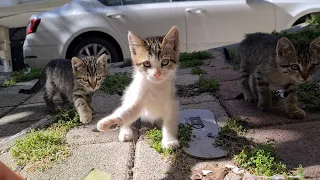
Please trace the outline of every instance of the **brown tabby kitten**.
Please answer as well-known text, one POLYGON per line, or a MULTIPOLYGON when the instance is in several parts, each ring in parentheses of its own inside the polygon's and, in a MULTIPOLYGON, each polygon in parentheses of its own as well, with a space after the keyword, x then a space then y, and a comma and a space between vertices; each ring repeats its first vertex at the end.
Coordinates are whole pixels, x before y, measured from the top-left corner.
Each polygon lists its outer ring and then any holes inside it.
POLYGON ((59 93, 62 100, 65 103, 73 101, 79 115, 81 123, 89 123, 92 119, 92 112, 94 111, 91 104, 92 102, 92 96, 95 91, 99 89, 101 84, 105 78, 107 74, 107 56, 104 54, 98 58, 92 57, 77 58, 79 57, 73 57, 71 61, 64 59, 56 59, 49 62, 42 72, 41 76, 36 84, 32 88, 27 90, 23 89, 20 90, 19 93, 24 93, 29 94, 34 93, 38 91, 45 85, 45 92, 44 99, 49 110, 54 113, 58 111, 53 101, 53 98, 56 93, 59 93))
POLYGON ((310 43, 292 43, 288 38, 280 38, 272 34, 260 33, 254 33, 252 34, 248 34, 240 44, 238 51, 239 58, 241 61, 240 68, 242 73, 241 78, 242 91, 246 101, 253 102, 258 99, 258 108, 263 111, 269 111, 271 104, 271 93, 269 89, 269 85, 283 86, 285 100, 284 100, 286 112, 289 118, 295 118, 299 119, 305 117, 305 112, 297 106, 297 83, 303 83, 311 79, 312 75, 319 64, 320 60, 320 37, 317 38, 310 43), (249 76, 252 75, 252 88, 249 84, 249 76))

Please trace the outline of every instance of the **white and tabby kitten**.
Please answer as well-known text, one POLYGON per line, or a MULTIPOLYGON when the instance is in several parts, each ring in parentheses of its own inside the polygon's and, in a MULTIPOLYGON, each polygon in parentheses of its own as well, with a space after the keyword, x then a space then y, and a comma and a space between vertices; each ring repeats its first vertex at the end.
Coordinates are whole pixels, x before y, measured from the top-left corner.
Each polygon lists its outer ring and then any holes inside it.
POLYGON ((174 81, 180 53, 179 48, 179 33, 178 28, 174 26, 169 31, 164 37, 150 37, 142 39, 134 33, 129 31, 128 38, 134 70, 133 80, 127 88, 123 97, 122 104, 110 115, 104 118, 98 122, 97 127, 98 131, 104 131, 120 127, 119 141, 123 141, 132 140, 133 134, 131 124, 139 118, 152 122, 160 120, 163 120, 163 125, 162 130, 163 134, 162 145, 165 148, 174 148, 179 147, 179 142, 177 138, 178 122, 178 115, 179 105, 176 97, 176 93, 174 81))

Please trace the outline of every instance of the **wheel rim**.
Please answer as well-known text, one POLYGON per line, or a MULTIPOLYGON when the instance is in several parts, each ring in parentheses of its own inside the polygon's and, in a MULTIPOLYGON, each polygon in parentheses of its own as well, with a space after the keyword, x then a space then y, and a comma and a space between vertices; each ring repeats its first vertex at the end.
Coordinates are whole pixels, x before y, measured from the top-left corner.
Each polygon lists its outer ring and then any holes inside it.
POLYGON ((89 44, 85 46, 79 51, 78 55, 79 57, 88 56, 93 56, 98 57, 102 55, 104 52, 108 57, 108 62, 111 62, 112 59, 109 50, 100 44, 99 44, 93 43, 95 44, 89 44))

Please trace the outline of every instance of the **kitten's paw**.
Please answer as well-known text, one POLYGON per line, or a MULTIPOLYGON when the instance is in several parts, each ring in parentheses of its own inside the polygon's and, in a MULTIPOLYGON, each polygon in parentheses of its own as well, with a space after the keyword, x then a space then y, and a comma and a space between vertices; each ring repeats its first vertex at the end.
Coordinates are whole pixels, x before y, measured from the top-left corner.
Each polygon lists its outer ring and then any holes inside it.
POLYGON ((248 94, 244 93, 244 97, 245 101, 252 103, 257 101, 256 100, 255 96, 251 95, 253 94, 248 94))
POLYGON ((80 122, 84 123, 82 124, 87 124, 91 122, 93 118, 91 113, 87 113, 89 114, 81 114, 80 117, 80 122))
POLYGON ((119 141, 123 142, 132 140, 133 136, 133 132, 132 129, 127 128, 125 129, 120 129, 119 136, 119 141))
POLYGON ((271 104, 269 103, 264 103, 258 102, 257 108, 258 107, 260 111, 267 112, 269 112, 271 108, 271 104))
POLYGON ((179 147, 180 147, 180 145, 179 141, 174 139, 170 140, 164 140, 163 138, 162 143, 162 147, 166 149, 175 149, 179 147))
POLYGON ((99 121, 97 125, 97 129, 100 131, 107 131, 113 129, 118 129, 123 123, 121 118, 112 118, 106 117, 108 118, 105 118, 99 121))
POLYGON ((302 109, 298 108, 299 109, 292 110, 289 112, 288 113, 289 118, 294 119, 304 119, 306 115, 305 114, 305 113, 302 109))

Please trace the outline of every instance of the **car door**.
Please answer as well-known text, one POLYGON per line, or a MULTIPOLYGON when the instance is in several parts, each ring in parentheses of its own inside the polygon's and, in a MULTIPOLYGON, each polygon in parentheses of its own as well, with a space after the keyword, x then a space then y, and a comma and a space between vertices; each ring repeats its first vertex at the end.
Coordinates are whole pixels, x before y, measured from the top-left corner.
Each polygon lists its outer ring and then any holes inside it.
POLYGON ((174 24, 179 28, 180 33, 180 37, 181 49, 183 52, 186 48, 186 27, 184 15, 184 11, 181 10, 180 2, 172 2, 169 0, 120 0, 116 1, 112 0, 95 0, 95 5, 98 9, 101 14, 105 17, 107 21, 122 38, 127 43, 127 35, 129 30, 133 31, 141 37, 156 36, 164 36, 174 24))
POLYGON ((275 28, 275 22, 273 5, 270 2, 262 0, 204 0, 200 1, 196 0, 189 0, 180 3, 185 12, 187 31, 187 47, 188 51, 203 50, 236 43, 243 39, 245 33, 260 32, 272 32, 275 28))

